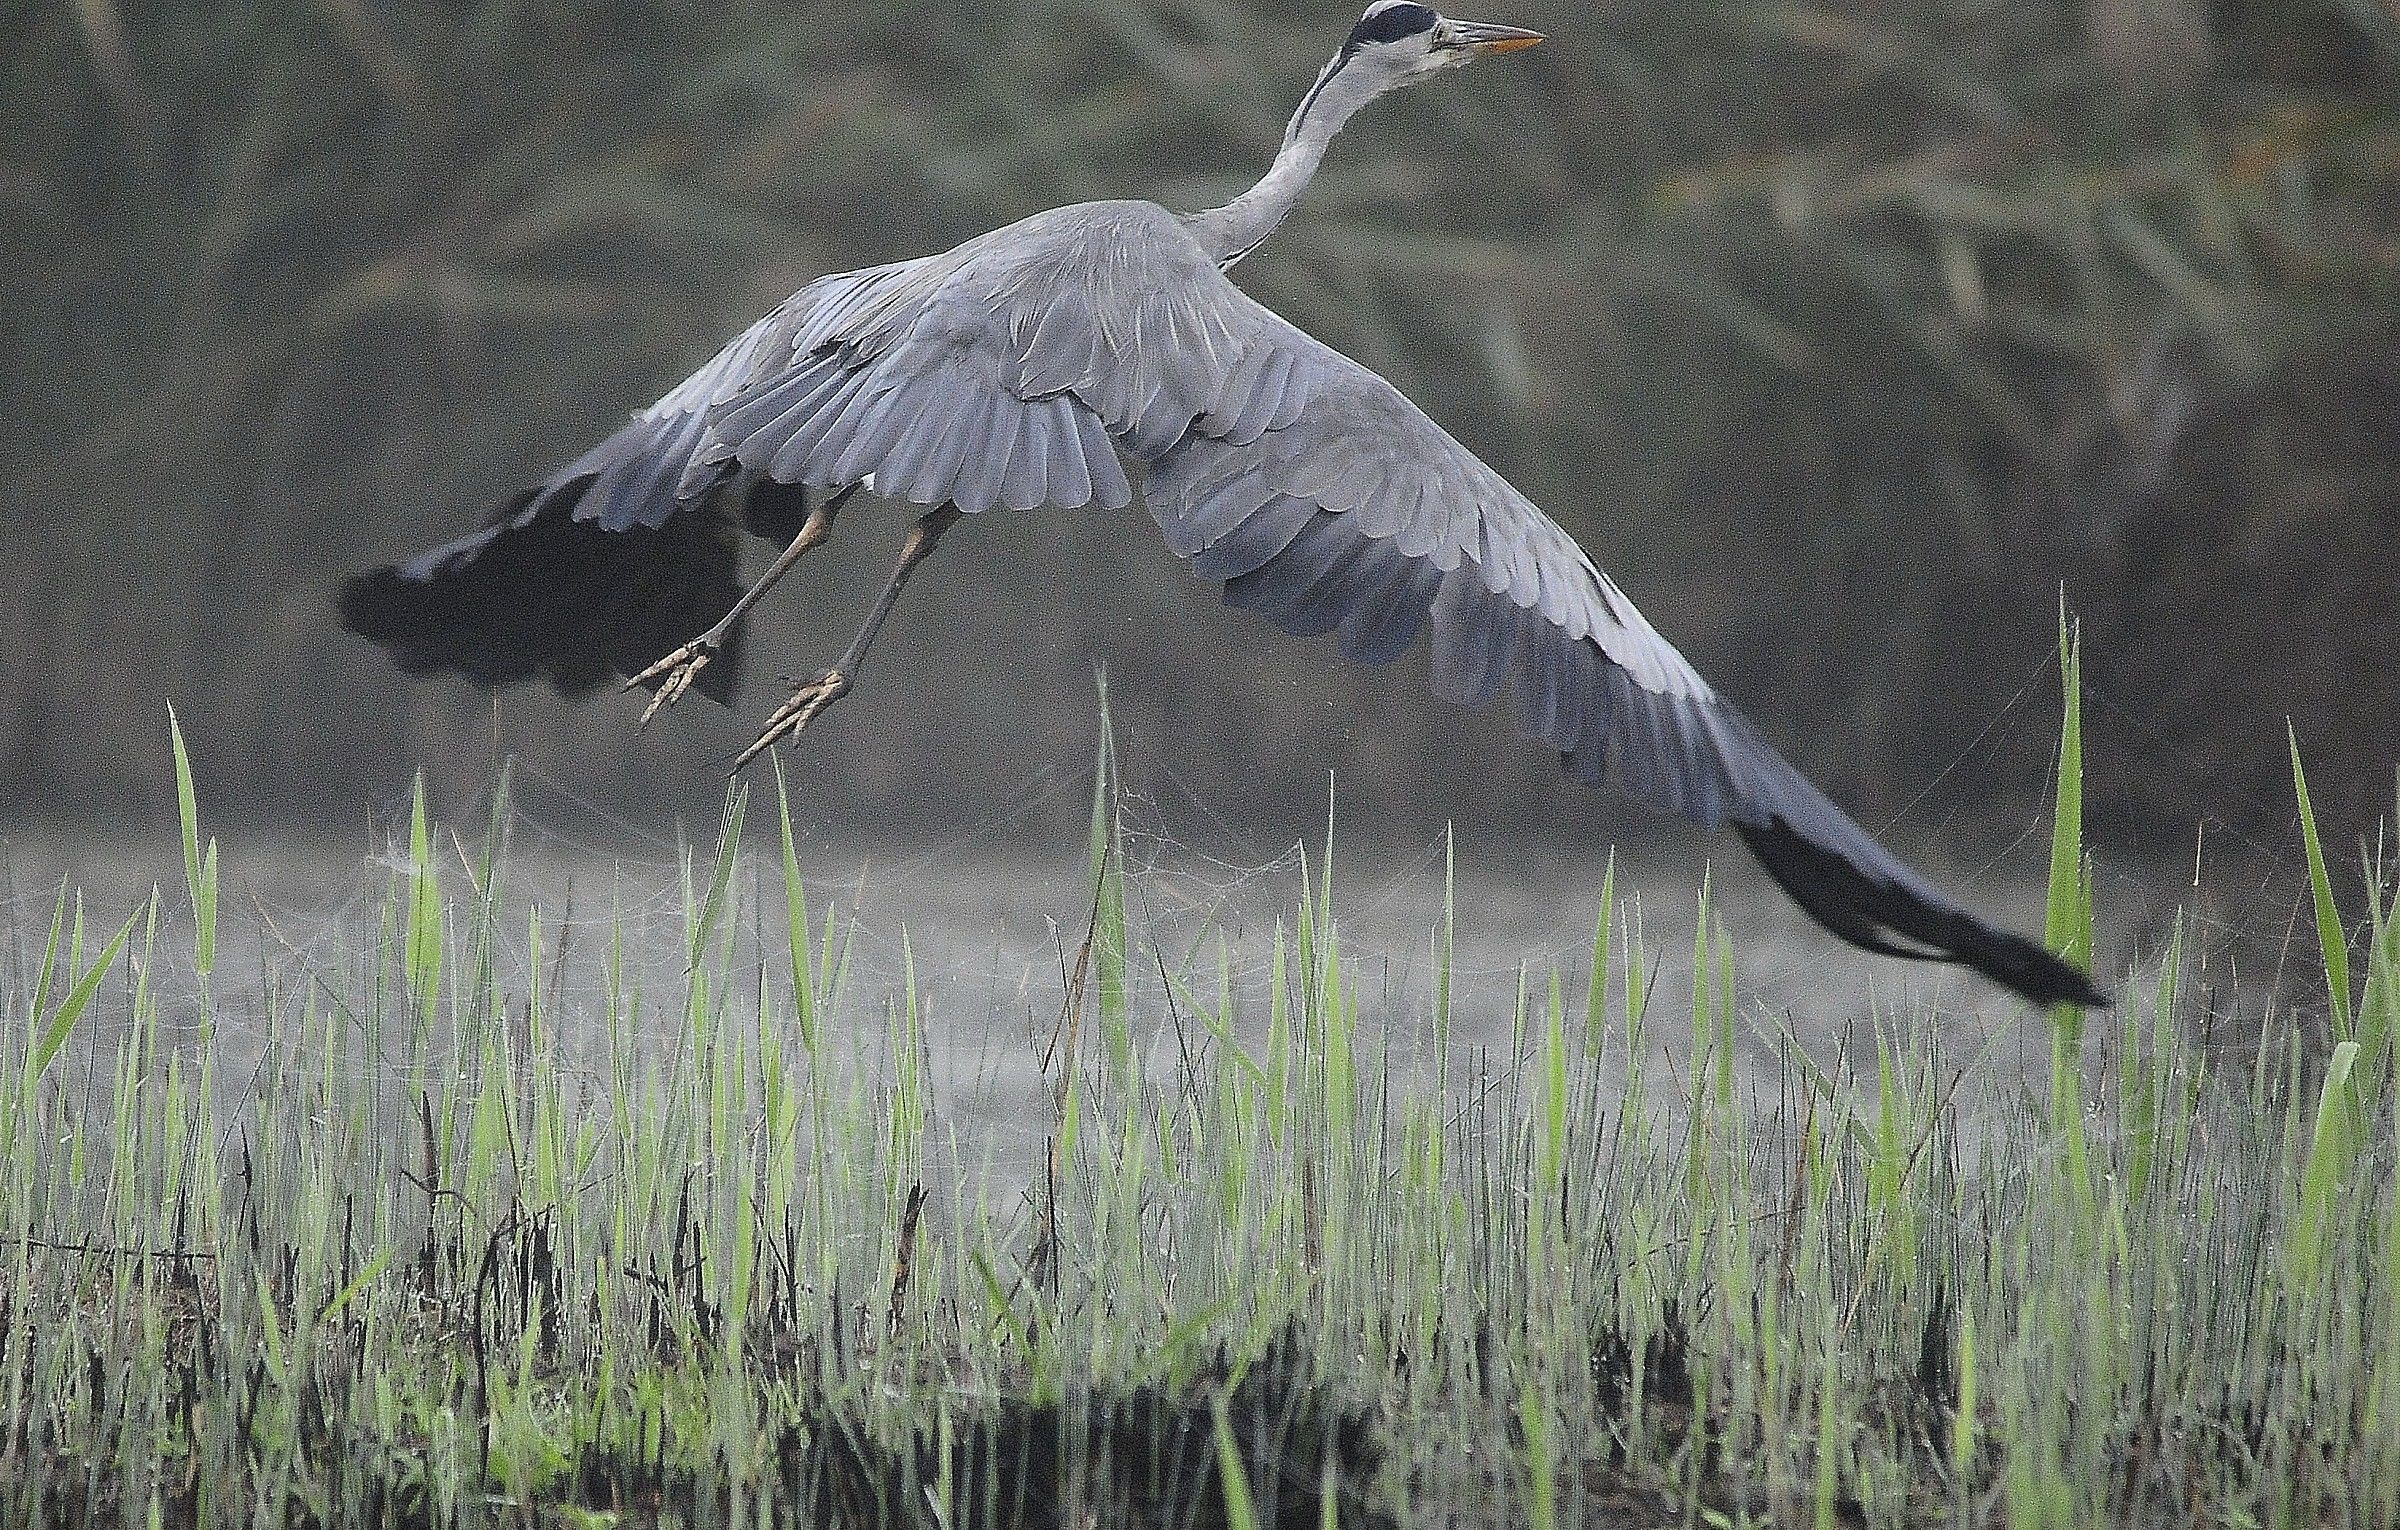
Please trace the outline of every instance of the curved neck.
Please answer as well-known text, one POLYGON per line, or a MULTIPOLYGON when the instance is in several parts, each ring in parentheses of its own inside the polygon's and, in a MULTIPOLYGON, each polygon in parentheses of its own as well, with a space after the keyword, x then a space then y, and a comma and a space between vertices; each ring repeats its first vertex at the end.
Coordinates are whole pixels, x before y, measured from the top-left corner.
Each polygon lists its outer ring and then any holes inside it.
POLYGON ((1188 216, 1188 224, 1222 269, 1230 267, 1255 249, 1282 224, 1316 173, 1330 144, 1354 114, 1395 83, 1365 68, 1351 68, 1353 53, 1347 49, 1323 71, 1292 119, 1280 152, 1264 177, 1250 190, 1226 206, 1188 216))

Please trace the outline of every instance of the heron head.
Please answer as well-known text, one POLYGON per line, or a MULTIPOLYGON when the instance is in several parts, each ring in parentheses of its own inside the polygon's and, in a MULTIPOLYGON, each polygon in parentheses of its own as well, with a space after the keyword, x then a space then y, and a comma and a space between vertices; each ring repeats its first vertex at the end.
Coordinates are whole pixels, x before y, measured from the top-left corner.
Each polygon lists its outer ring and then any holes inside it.
POLYGON ((1519 28, 1452 19, 1414 0, 1375 0, 1353 30, 1342 53, 1347 66, 1382 76, 1391 85, 1414 83, 1480 57, 1524 50, 1545 41, 1543 34, 1519 28))
POLYGON ((1519 51, 1545 41, 1542 34, 1518 28, 1454 20, 1415 0, 1374 0, 1304 99, 1286 133, 1286 149, 1310 145, 1321 149, 1360 108, 1387 93, 1420 82, 1482 56, 1519 51))

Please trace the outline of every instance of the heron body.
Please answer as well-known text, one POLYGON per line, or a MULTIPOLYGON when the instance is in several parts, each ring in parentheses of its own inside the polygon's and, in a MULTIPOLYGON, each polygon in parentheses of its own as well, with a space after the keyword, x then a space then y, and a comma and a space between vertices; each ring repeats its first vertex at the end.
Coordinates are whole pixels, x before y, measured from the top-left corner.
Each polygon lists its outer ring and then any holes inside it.
POLYGON ((1480 56, 1533 45, 1535 34, 1443 18, 1425 6, 1378 0, 1310 88, 1265 179, 1226 207, 1185 215, 1142 200, 1089 203, 1047 211, 928 258, 826 277, 802 290, 604 442, 504 506, 481 532, 345 587, 345 619, 415 672, 449 670, 490 685, 544 676, 572 692, 619 672, 657 689, 652 715, 690 689, 728 694, 746 613, 786 569, 829 536, 834 516, 857 491, 925 508, 897 568, 843 662, 793 695, 750 754, 797 732, 847 690, 910 572, 959 519, 1005 510, 1126 509, 1139 495, 1173 550, 1238 605, 1297 635, 1336 635, 1347 658, 1381 664, 1426 641, 1435 690, 1448 701, 1483 706, 1512 685, 1519 730, 1560 754, 1569 772, 1710 828, 1732 827, 1801 906, 1839 937, 1885 954, 1962 963, 2037 1002, 2106 1002, 2085 975, 2030 942, 1987 926, 1894 857, 1800 774, 1664 640, 1566 532, 1381 377, 1301 331, 1247 295, 1225 274, 1286 219, 1344 124, 1373 99, 1480 56), (737 523, 790 544, 765 580, 739 590, 737 523), (708 632, 650 663, 701 620, 722 615, 708 632))

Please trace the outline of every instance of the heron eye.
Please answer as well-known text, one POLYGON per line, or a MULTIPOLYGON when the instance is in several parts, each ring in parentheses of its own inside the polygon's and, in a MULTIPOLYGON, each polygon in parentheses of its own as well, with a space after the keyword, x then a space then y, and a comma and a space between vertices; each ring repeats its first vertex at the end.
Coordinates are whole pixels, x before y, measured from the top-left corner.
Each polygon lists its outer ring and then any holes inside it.
POLYGON ((1358 24, 1351 37, 1353 47, 1373 43, 1390 43, 1431 31, 1438 23, 1438 16, 1431 8, 1423 5, 1403 3, 1389 6, 1368 16, 1358 24))

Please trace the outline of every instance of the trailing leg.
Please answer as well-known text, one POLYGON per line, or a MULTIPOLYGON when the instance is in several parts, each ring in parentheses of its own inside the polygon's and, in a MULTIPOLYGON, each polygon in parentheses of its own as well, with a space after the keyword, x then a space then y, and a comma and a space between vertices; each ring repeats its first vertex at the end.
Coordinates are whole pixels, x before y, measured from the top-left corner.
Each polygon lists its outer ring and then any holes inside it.
POLYGON ((691 689, 701 673, 720 653, 732 630, 806 554, 830 539, 832 520, 855 491, 855 487, 843 490, 810 511, 799 533, 763 576, 715 626, 628 681, 625 690, 656 684, 657 691, 640 721, 645 728, 662 710, 675 704, 691 689))
POLYGON ((961 511, 945 505, 922 517, 911 529, 892 574, 844 657, 823 675, 798 687, 784 706, 771 716, 759 737, 735 762, 737 771, 784 739, 792 738, 849 690, 880 627, 891 613, 916 566, 930 556, 942 535, 960 518, 961 511))

